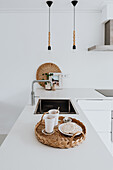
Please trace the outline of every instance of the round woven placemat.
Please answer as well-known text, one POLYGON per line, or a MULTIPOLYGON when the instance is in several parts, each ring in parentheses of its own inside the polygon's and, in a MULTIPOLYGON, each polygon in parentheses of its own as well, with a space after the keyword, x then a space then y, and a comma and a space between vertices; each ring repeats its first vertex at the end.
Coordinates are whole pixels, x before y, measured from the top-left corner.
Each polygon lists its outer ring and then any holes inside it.
MULTIPOLYGON (((61 73, 61 70, 60 69, 56 64, 52 63, 45 63, 40 66, 39 67, 37 70, 36 75, 36 80, 43 80, 41 79, 47 80, 47 76, 42 74, 49 73, 61 73)), ((45 84, 43 83, 39 83, 41 86, 45 87, 45 84)))
MULTIPOLYGON (((35 134, 39 142, 40 142, 46 145, 57 148, 62 148, 62 149, 66 148, 70 148, 78 145, 84 141, 86 136, 86 128, 83 123, 76 119, 72 118, 72 122, 74 122, 82 128, 82 129, 81 133, 80 131, 77 132, 71 137, 64 135, 58 130, 58 126, 54 128, 54 133, 50 135, 46 135, 43 133, 42 132, 43 129, 45 129, 45 122, 42 117, 41 121, 37 123, 37 124, 35 128, 35 134)), ((65 117, 61 116, 59 118, 59 124, 63 123, 63 118, 65 117)))

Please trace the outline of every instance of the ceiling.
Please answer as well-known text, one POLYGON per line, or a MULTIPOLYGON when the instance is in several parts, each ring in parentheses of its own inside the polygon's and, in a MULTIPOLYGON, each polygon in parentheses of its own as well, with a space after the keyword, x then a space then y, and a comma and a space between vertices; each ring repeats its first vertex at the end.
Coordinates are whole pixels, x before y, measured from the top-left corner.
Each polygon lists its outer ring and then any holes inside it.
MULTIPOLYGON (((43 10, 43 11, 47 10, 46 0, 0 0, 0 9, 3 10, 5 9, 14 10, 12 9, 17 10, 21 9, 26 10, 43 10)), ((79 2, 76 7, 76 10, 101 10, 103 6, 104 5, 108 3, 113 3, 113 0, 78 0, 79 2)), ((53 0, 52 10, 69 10, 73 9, 70 7, 72 6, 70 2, 72 1, 70 0, 53 0)))

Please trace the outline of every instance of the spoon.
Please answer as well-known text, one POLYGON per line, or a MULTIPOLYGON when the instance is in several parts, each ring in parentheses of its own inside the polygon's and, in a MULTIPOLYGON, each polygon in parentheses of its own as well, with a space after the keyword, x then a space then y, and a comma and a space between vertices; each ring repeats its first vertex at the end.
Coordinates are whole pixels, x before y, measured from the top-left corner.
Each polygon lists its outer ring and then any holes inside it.
POLYGON ((60 108, 61 107, 58 107, 58 112, 60 108))

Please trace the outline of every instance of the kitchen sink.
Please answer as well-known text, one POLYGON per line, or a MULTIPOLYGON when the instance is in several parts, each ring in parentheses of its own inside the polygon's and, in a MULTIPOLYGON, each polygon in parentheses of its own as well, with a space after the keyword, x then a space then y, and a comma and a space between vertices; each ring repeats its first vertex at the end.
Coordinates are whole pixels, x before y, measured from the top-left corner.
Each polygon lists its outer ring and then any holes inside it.
POLYGON ((51 109, 58 109, 59 106, 60 108, 60 114, 77 114, 70 100, 68 99, 63 100, 65 99, 39 99, 39 100, 36 107, 34 114, 44 114, 42 113, 46 112, 51 109))

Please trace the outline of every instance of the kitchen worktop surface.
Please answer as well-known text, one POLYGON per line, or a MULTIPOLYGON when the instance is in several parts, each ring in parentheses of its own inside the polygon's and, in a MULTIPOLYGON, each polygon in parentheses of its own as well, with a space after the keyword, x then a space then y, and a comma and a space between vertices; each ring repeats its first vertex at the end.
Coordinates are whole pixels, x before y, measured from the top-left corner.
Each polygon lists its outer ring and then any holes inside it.
POLYGON ((33 114, 36 104, 35 106, 27 105, 17 120, 9 134, 0 148, 0 170, 33 170, 37 169, 42 170, 56 170, 60 169, 67 170, 72 169, 81 170, 85 169, 86 170, 107 170, 105 169, 112 170, 113 168, 113 158, 107 149, 90 123, 87 119, 76 101, 77 98, 99 98, 104 97, 91 89, 70 89, 58 90, 54 92, 45 91, 42 89, 38 89, 40 90, 36 90, 36 96, 41 96, 35 100, 38 101, 39 98, 70 98, 76 109, 79 114, 73 115, 72 116, 80 120, 85 124, 87 129, 87 133, 86 140, 80 145, 70 149, 58 149, 54 148, 44 145, 37 141, 35 136, 34 129, 36 124, 40 119, 42 115, 35 115, 33 114))
POLYGON ((35 94, 35 96, 43 98, 48 98, 46 97, 53 98, 57 98, 55 97, 60 98, 58 97, 63 98, 69 98, 84 99, 100 99, 98 98, 102 99, 105 99, 105 96, 104 96, 93 89, 78 88, 69 88, 59 89, 55 91, 49 91, 45 90, 42 88, 38 89, 40 88, 37 88, 35 94))

